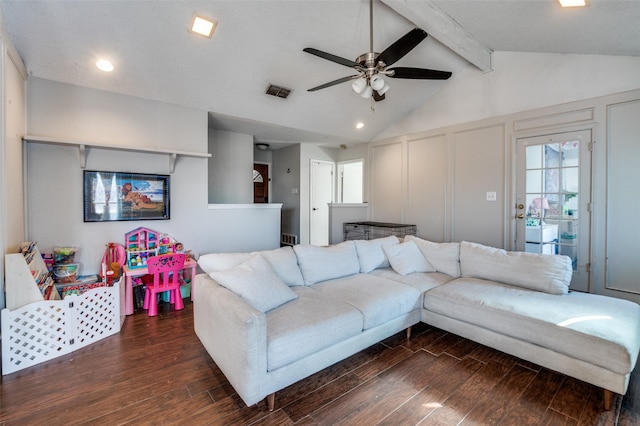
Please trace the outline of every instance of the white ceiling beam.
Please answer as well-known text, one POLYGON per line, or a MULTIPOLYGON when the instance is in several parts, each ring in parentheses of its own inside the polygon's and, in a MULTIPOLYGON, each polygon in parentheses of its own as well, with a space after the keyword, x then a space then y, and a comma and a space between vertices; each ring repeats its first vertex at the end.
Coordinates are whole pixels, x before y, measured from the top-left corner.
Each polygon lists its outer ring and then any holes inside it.
POLYGON ((492 50, 480 43, 454 20, 437 7, 432 0, 380 0, 385 4, 420 28, 424 29, 427 33, 449 48, 454 52, 484 72, 492 71, 492 50))

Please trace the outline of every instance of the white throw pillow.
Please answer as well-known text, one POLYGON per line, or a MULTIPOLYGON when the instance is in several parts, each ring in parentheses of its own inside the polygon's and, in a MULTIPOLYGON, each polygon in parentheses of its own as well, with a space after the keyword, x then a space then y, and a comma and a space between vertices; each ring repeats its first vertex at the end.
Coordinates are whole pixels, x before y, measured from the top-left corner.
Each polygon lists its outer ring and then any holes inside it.
POLYGON ((422 254, 415 243, 412 241, 407 241, 402 243, 389 246, 381 246, 387 255, 391 267, 399 274, 404 276, 405 275, 416 272, 435 272, 436 270, 422 254))
POLYGON ((309 245, 295 245, 293 248, 298 260, 298 264, 302 273, 304 279, 305 285, 311 285, 319 282, 356 274, 360 272, 360 267, 354 241, 346 241, 336 245, 324 247, 309 245))
POLYGON ((455 242, 449 243, 437 243, 422 239, 411 235, 406 235, 404 241, 414 241, 424 256, 433 266, 437 272, 441 272, 456 278, 461 276, 460 263, 460 243, 455 242))
POLYGON ((210 253, 202 255, 198 258, 198 264, 203 271, 207 273, 229 269, 246 261, 253 256, 251 253, 210 253))
POLYGON ((253 254, 261 254, 269 264, 277 275, 281 278, 284 283, 290 286, 300 286, 304 285, 303 277, 297 262, 297 258, 291 246, 286 246, 277 249, 258 252, 253 254))
POLYGON ((572 276, 572 265, 571 260, 568 256, 559 255, 517 252, 508 252, 504 250, 475 243, 462 241, 461 245, 460 258, 463 276, 491 280, 515 286, 558 295, 567 294, 572 276))
POLYGON ((273 309, 287 302, 297 298, 297 295, 280 279, 261 255, 255 255, 245 262, 230 269, 219 271, 214 271, 208 274, 222 286, 235 293, 256 309, 264 313, 273 309))
POLYGON ((354 241, 360 265, 360 273, 366 273, 379 268, 389 267, 390 265, 386 254, 382 248, 383 245, 392 245, 400 243, 398 237, 394 236, 390 236, 371 240, 356 240, 354 241))

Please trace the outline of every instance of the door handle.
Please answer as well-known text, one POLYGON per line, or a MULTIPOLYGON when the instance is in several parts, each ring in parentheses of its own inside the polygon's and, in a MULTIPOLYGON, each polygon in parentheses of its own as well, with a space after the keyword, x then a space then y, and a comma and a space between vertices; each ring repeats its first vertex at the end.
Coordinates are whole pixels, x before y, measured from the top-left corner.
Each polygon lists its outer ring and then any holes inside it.
POLYGON ((521 203, 517 205, 517 209, 521 209, 520 210, 524 209, 525 205, 524 207, 524 204, 521 203))
POLYGON ((516 217, 519 219, 523 219, 525 217, 524 213, 519 213, 516 217))
POLYGON ((312 208, 313 212, 314 211, 318 210, 318 208, 312 208))

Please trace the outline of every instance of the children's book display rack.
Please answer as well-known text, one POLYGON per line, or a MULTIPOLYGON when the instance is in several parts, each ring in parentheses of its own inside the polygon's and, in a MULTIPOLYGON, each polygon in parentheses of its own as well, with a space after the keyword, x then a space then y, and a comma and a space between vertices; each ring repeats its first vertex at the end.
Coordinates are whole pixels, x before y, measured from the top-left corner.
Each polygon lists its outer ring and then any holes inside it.
POLYGON ((2 374, 6 375, 67 354, 119 332, 124 319, 124 282, 118 281, 111 286, 94 288, 79 295, 70 295, 61 300, 45 299, 34 278, 47 269, 36 244, 32 248, 33 255, 28 258, 21 254, 5 254, 5 282, 7 307, 1 312, 2 358, 2 374))

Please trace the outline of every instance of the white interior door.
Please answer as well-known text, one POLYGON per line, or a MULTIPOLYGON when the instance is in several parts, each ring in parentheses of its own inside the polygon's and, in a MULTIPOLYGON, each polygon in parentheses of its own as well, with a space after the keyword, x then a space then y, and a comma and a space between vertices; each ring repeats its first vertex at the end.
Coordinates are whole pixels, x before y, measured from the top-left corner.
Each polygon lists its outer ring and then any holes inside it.
POLYGON ((539 253, 566 255, 571 258, 574 271, 571 284, 572 290, 589 291, 591 177, 591 130, 579 131, 517 139, 516 144, 516 203, 515 207, 516 227, 516 250, 539 253))
POLYGON ((311 160, 310 187, 310 218, 309 222, 310 226, 310 244, 320 246, 329 244, 329 211, 328 204, 333 202, 334 174, 334 163, 316 160, 311 160))

